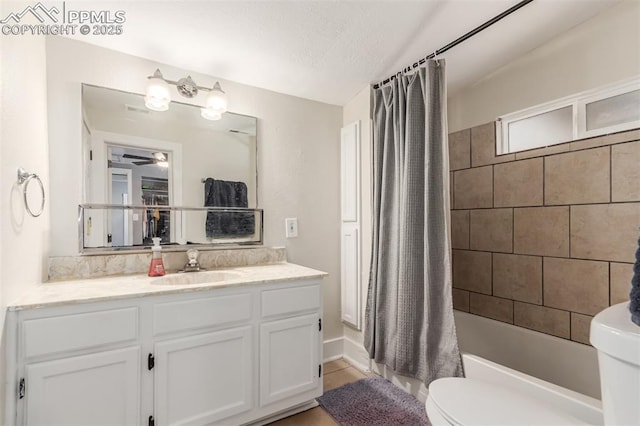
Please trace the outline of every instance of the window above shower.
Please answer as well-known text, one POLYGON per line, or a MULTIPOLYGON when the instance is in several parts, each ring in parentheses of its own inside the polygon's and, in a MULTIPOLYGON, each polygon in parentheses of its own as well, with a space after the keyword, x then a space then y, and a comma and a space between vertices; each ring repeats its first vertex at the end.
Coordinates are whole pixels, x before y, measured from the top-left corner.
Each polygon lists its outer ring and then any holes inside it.
POLYGON ((581 139, 619 132, 640 127, 640 76, 636 78, 584 92, 501 116, 496 121, 497 155, 544 147, 581 139))

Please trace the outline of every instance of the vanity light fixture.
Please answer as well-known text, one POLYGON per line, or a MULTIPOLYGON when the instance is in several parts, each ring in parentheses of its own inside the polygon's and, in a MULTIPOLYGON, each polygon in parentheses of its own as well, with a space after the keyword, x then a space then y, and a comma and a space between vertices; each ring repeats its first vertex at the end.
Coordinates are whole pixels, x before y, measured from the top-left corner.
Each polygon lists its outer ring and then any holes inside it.
POLYGON ((146 91, 145 102, 146 107, 155 111, 165 111, 169 108, 169 104, 171 100, 169 89, 169 85, 176 86, 178 93, 183 96, 189 98, 193 98, 197 95, 199 90, 209 92, 205 101, 205 107, 201 108, 201 116, 206 119, 211 120, 219 120, 223 113, 227 112, 227 99, 225 93, 222 89, 219 82, 216 82, 213 88, 202 87, 197 85, 190 76, 176 81, 169 80, 164 78, 160 70, 157 68, 153 75, 148 77, 149 80, 146 91))

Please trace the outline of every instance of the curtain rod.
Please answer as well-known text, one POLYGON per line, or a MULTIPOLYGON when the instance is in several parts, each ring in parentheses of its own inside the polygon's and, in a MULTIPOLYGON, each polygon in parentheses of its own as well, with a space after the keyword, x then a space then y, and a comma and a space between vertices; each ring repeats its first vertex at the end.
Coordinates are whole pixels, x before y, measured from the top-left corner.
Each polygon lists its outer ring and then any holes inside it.
POLYGON ((470 31, 441 48, 423 58, 411 65, 406 67, 402 70, 381 82, 374 84, 373 88, 376 89, 388 83, 397 77, 412 70, 425 63, 428 59, 432 59, 438 55, 443 53, 458 45, 496 23, 502 19, 520 9, 533 1, 534 0, 523 0, 515 5, 470 31))

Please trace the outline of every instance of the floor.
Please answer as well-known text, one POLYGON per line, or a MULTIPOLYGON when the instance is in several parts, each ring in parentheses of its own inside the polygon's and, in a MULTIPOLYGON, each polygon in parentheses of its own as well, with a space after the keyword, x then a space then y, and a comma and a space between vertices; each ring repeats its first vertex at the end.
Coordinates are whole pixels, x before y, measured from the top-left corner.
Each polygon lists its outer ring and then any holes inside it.
MULTIPOLYGON (((323 383, 325 392, 348 383, 354 382, 368 376, 342 359, 325 363, 323 369, 323 383)), ((337 424, 329 414, 321 407, 314 408, 272 423, 268 426, 292 426, 296 425, 315 426, 333 426, 337 424)))

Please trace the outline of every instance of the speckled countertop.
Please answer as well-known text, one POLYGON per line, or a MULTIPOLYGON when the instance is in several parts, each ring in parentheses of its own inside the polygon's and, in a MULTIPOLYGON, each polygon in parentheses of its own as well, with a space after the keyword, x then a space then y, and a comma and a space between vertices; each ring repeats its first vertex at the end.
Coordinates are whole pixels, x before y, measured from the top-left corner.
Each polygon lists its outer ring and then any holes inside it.
POLYGON ((311 279, 325 277, 327 273, 298 265, 284 262, 272 264, 236 267, 181 274, 176 273, 154 278, 142 275, 114 276, 99 278, 43 283, 8 306, 8 310, 22 310, 71 304, 114 300, 135 297, 204 291, 219 288, 267 283, 272 282, 311 279), (191 284, 177 284, 183 280, 191 284))

